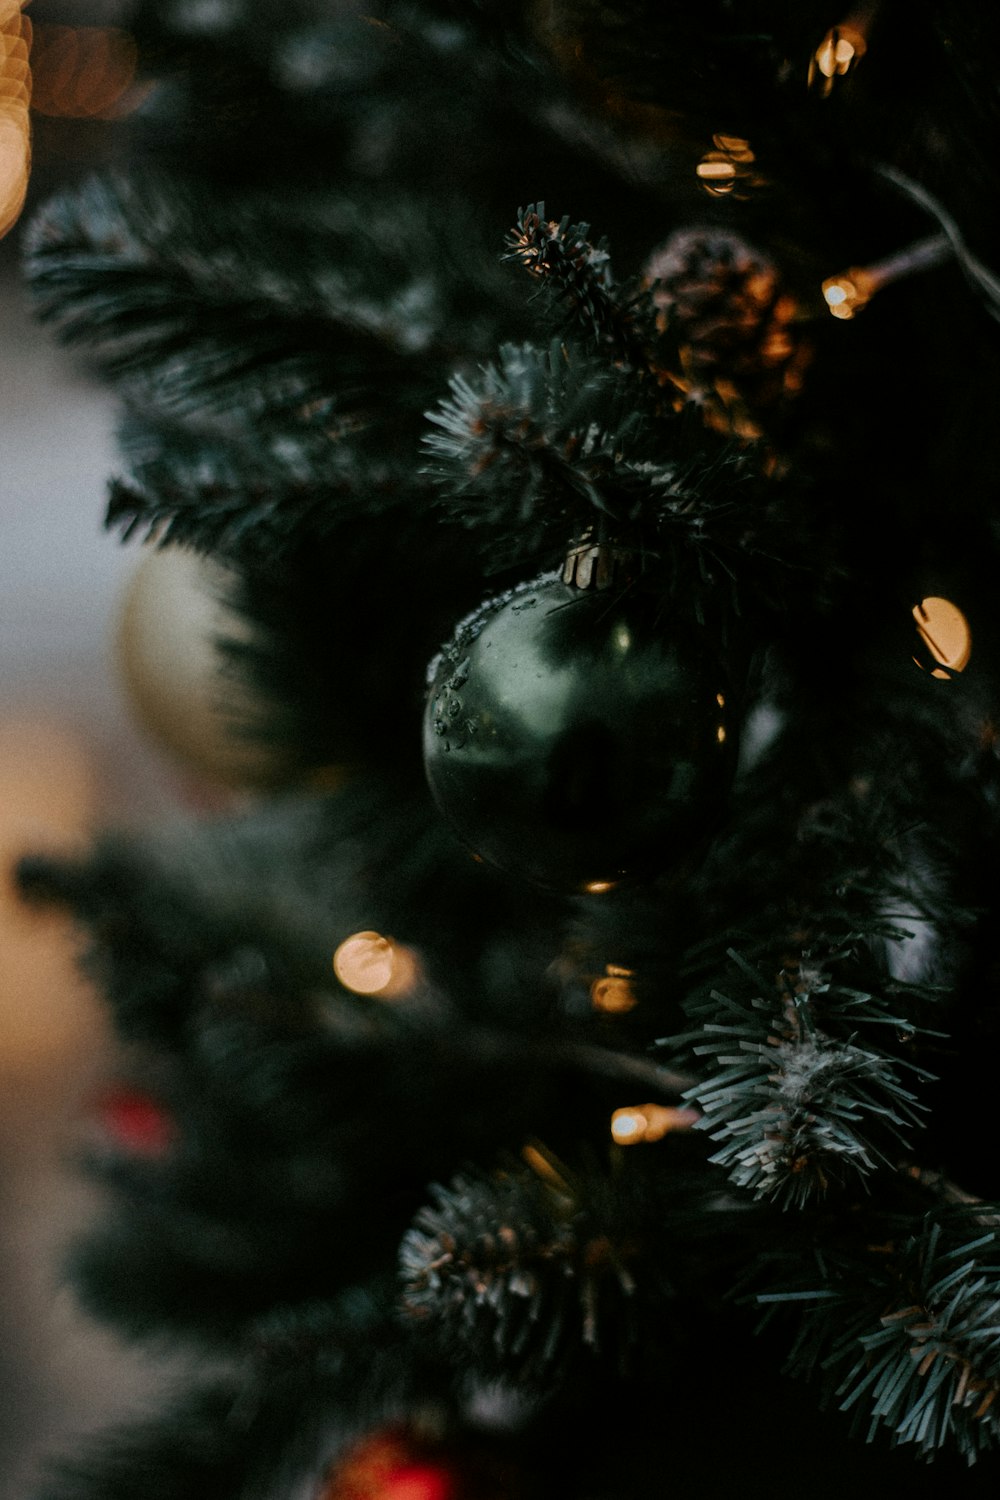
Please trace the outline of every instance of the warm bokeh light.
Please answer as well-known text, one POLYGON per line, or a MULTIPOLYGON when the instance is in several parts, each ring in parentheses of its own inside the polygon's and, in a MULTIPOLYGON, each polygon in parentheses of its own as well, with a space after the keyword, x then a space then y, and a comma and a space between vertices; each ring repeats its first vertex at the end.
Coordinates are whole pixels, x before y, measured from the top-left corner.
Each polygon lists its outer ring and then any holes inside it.
POLYGON ((138 57, 136 41, 127 31, 112 27, 41 24, 35 27, 32 50, 33 91, 32 106, 35 111, 48 116, 82 118, 111 118, 128 111, 127 96, 135 80, 138 57))
POLYGON ((829 29, 810 61, 807 80, 808 86, 816 88, 821 97, 829 97, 836 79, 849 73, 860 61, 867 49, 866 38, 856 24, 847 22, 829 29))
POLYGON ((864 267, 853 267, 822 282, 823 296, 832 315, 841 320, 852 319, 883 288, 901 280, 935 268, 946 262, 954 254, 954 248, 947 234, 941 233, 928 236, 881 260, 864 267))
POLYGON ((333 968, 339 982, 354 993, 385 999, 397 999, 411 992, 415 986, 419 975, 419 967, 414 951, 374 931, 363 931, 351 935, 338 946, 333 958, 333 968))
POLYGON ((605 881, 592 881, 584 885, 584 892, 591 894, 600 894, 614 889, 615 882, 605 881))
POLYGON ((21 13, 20 5, 3 4, 0 0, 0 239, 12 228, 21 213, 27 190, 31 161, 29 110, 32 84, 29 56, 31 41, 31 23, 21 13))
POLYGON ((827 279, 822 284, 823 296, 832 315, 841 320, 850 320, 867 305, 873 289, 864 271, 853 267, 848 271, 827 279))
POLYGON ((713 196, 740 196, 738 188, 754 186, 758 180, 753 170, 755 155, 748 142, 742 138, 716 133, 713 137, 714 150, 705 153, 696 167, 696 174, 702 186, 713 196))
MULTIPOLYGON (((955 673, 962 672, 970 660, 972 639, 970 627, 962 611, 949 600, 938 596, 929 596, 913 607, 912 613, 921 639, 931 659, 939 665, 931 669, 931 676, 947 681, 955 673)), ((924 664, 914 657, 916 664, 924 670, 924 664)))
POLYGON ((572 1193, 569 1184, 558 1168, 555 1161, 547 1151, 539 1146, 528 1143, 522 1147, 521 1156, 525 1163, 534 1174, 559 1193, 571 1197, 572 1193))
POLYGON ((45 1075, 59 1058, 85 1054, 89 1039, 100 1034, 100 1012, 88 985, 82 979, 75 965, 76 945, 69 919, 54 911, 25 904, 14 887, 13 868, 21 857, 30 853, 77 852, 84 843, 96 814, 96 788, 88 749, 72 731, 46 719, 10 715, 0 720, 0 1096, 11 1073, 45 1075))
POLYGON ((607 964, 605 975, 594 980, 590 993, 594 1009, 610 1014, 622 1014, 631 1011, 638 1002, 631 985, 632 971, 612 964, 607 964))
POLYGON ((687 1107, 665 1106, 654 1104, 644 1104, 618 1109, 613 1113, 611 1121, 611 1134, 617 1144, 626 1145, 657 1142, 672 1132, 687 1130, 693 1127, 701 1117, 698 1111, 687 1107))

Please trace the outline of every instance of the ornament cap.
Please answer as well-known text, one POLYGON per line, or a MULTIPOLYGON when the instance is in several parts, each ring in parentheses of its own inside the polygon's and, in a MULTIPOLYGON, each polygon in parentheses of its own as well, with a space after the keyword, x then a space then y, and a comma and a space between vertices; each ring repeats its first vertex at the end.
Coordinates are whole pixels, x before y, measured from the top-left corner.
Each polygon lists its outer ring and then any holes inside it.
POLYGON ((594 589, 601 590, 628 582, 635 573, 636 552, 614 540, 601 537, 595 539, 589 530, 582 538, 571 546, 567 552, 562 572, 562 581, 570 587, 583 590, 594 589))

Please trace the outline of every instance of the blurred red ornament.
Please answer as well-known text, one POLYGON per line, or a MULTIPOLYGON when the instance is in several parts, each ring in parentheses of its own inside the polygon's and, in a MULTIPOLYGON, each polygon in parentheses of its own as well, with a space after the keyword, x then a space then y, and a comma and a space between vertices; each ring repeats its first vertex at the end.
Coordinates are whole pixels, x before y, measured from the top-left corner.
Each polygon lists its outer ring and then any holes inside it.
POLYGON ((162 1158, 171 1149, 176 1137, 176 1127, 173 1119, 160 1103, 151 1096, 139 1090, 125 1086, 116 1086, 105 1091, 97 1101, 96 1112, 101 1125, 113 1144, 130 1154, 152 1159, 162 1158))
POLYGON ((426 1464, 413 1464, 404 1466, 391 1473, 381 1487, 380 1500, 453 1500, 455 1490, 452 1475, 443 1468, 426 1464))
POLYGON ((449 1463, 428 1453, 427 1446, 404 1431, 397 1429, 379 1433, 361 1441, 340 1463, 317 1500, 460 1500, 456 1473, 449 1463))

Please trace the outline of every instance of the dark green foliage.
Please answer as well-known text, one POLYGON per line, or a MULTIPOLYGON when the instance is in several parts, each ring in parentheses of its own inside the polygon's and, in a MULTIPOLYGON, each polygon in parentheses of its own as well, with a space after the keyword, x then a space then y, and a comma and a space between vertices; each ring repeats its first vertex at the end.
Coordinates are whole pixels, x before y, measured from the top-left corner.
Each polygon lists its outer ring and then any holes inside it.
MULTIPOLYGON (((147 1500, 182 1500, 194 1494, 211 1494, 221 1500, 233 1500, 246 1494, 247 1479, 254 1466, 253 1442, 243 1425, 229 1422, 238 1395, 231 1385, 187 1394, 176 1409, 106 1435, 72 1460, 65 1460, 40 1491, 43 1500, 147 1500)), ((273 1454, 267 1454, 268 1466, 273 1465, 273 1454)))
POLYGON ((695 1141, 678 1139, 655 1147, 669 1158, 669 1171, 645 1153, 615 1151, 607 1168, 594 1159, 572 1169, 537 1144, 491 1174, 466 1172, 433 1191, 433 1203, 422 1208, 400 1246, 403 1320, 448 1355, 484 1376, 514 1380, 540 1392, 559 1390, 585 1369, 613 1378, 654 1371, 696 1336, 713 1276, 727 1276, 753 1243, 766 1243, 767 1227, 747 1202, 719 1191, 695 1141))
POLYGON ((417 1391, 429 1402, 445 1388, 444 1375, 423 1359, 417 1346, 394 1329, 385 1304, 358 1291, 352 1308, 331 1303, 309 1306, 303 1316, 280 1309, 255 1326, 241 1355, 224 1374, 205 1377, 158 1413, 83 1442, 81 1454, 60 1464, 39 1493, 43 1500, 206 1500, 253 1500, 318 1487, 345 1448, 371 1426, 405 1419, 417 1391))
POLYGON ((609 1342, 622 1360, 636 1339, 636 1303, 648 1299, 637 1293, 634 1262, 641 1252, 625 1209, 627 1197, 606 1186, 603 1204, 586 1201, 572 1180, 541 1160, 539 1172, 516 1166, 487 1178, 458 1177, 448 1188, 436 1188, 433 1205, 423 1209, 400 1246, 404 1313, 450 1347, 474 1357, 478 1367, 546 1382, 555 1367, 583 1345, 604 1353, 609 1342))
POLYGON ((251 552, 270 559, 304 537, 328 536, 340 523, 417 500, 425 484, 412 472, 423 407, 452 372, 457 347, 484 351, 524 320, 489 247, 474 251, 477 234, 459 210, 432 213, 418 202, 385 209, 371 196, 270 197, 220 192, 196 181, 178 184, 149 174, 142 182, 98 181, 51 203, 31 229, 27 265, 39 315, 120 385, 129 407, 121 443, 131 470, 111 488, 110 523, 239 558, 251 552))
POLYGON ((476 560, 458 548, 458 528, 441 526, 426 539, 412 511, 400 504, 380 515, 354 517, 306 546, 298 537, 269 557, 247 539, 240 572, 232 575, 228 601, 249 626, 248 639, 222 641, 220 649, 230 668, 252 686, 253 718, 244 732, 275 747, 284 780, 314 771, 338 774, 343 767, 398 767, 407 775, 410 747, 418 741, 427 665, 458 616, 478 600, 483 585, 476 560), (408 623, 405 648, 397 640, 400 620, 408 623), (419 550, 420 567, 412 566, 419 550))
POLYGON ((889 984, 884 995, 871 994, 835 979, 857 957, 864 938, 849 935, 835 951, 806 951, 791 965, 785 960, 774 977, 757 971, 731 952, 737 984, 691 1000, 684 1009, 702 1028, 671 1043, 711 1062, 707 1078, 689 1091, 687 1098, 704 1112, 701 1127, 722 1144, 711 1160, 727 1169, 731 1181, 785 1207, 801 1207, 826 1193, 830 1186, 866 1177, 887 1160, 888 1146, 907 1147, 920 1124, 921 1106, 910 1084, 929 1075, 882 1044, 882 1038, 911 1039, 916 1029, 905 985, 889 984))
MULTIPOLYGON (((418 164, 451 99, 471 109, 495 106, 495 93, 513 74, 505 49, 483 45, 496 30, 478 6, 399 3, 377 0, 367 7, 310 0, 256 5, 242 1, 210 9, 187 0, 139 0, 133 7, 133 22, 146 66, 161 78, 160 86, 142 109, 131 133, 139 149, 181 168, 242 183, 324 181, 330 168, 369 175, 394 168, 404 176, 418 164)), ((442 140, 453 168, 463 162, 462 142, 442 140)))
MULTIPOLYGON (((544 537, 549 532, 565 544, 574 539, 596 514, 614 515, 613 494, 627 492, 627 480, 616 464, 615 446, 635 442, 645 428, 642 412, 631 409, 629 384, 570 347, 554 343, 547 351, 530 345, 503 347, 498 365, 485 366, 476 385, 461 375, 451 378, 452 398, 428 416, 438 430, 427 437, 426 448, 439 461, 431 474, 457 494, 459 513, 470 525, 503 521, 522 539, 528 522, 544 537), (600 419, 612 412, 606 427, 600 419)), ((673 474, 658 475, 668 486, 673 474)))
MULTIPOLYGON (((228 1361, 224 1378, 74 1463, 47 1500, 265 1500, 316 1493, 343 1442, 386 1421, 425 1418, 447 1432, 493 1421, 545 1496, 613 1500, 666 1487, 706 1496, 808 1487, 817 1494, 916 1492, 909 1472, 838 1454, 840 1429, 811 1426, 804 1392, 777 1379, 774 1328, 753 1348, 733 1289, 800 1316, 791 1369, 901 1444, 970 1455, 995 1445, 999 1278, 992 1203, 941 1213, 926 1163, 995 1197, 997 680, 995 467, 996 333, 955 267, 886 289, 853 325, 826 318, 818 285, 832 271, 891 255, 934 226, 888 183, 902 170, 953 213, 973 254, 995 261, 997 21, 973 0, 877 8, 863 65, 824 98, 804 84, 810 56, 837 14, 780 0, 690 4, 354 0, 137 0, 132 19, 155 88, 130 124, 132 174, 55 200, 29 234, 29 273, 41 317, 118 389, 126 410, 108 520, 123 533, 213 553, 232 568, 232 603, 253 634, 219 651, 258 691, 252 733, 271 741, 302 797, 168 835, 104 839, 87 859, 25 863, 21 887, 77 916, 123 1045, 121 1069, 170 1116, 173 1144, 153 1159, 97 1142, 86 1164, 110 1190, 111 1209, 75 1256, 84 1301, 134 1334, 198 1340, 228 1361), (564 905, 492 876, 455 846, 414 784, 424 666, 489 589, 532 577, 586 532, 623 547, 670 607, 700 621, 707 661, 737 658, 743 760, 724 821, 649 885, 564 905), (751 401, 753 424, 684 397, 673 332, 643 284, 654 251, 679 228, 752 244, 811 325, 812 364, 795 399, 751 401), (414 948, 420 984, 396 1005, 347 993, 330 968, 343 937, 372 928, 414 948), (945 684, 914 668, 913 603, 952 593, 974 622, 971 669, 945 684), (692 1079, 703 1128, 620 1150, 608 1141, 612 1109, 678 1097, 692 1079), (748 134, 757 185, 729 201, 705 197, 694 168, 718 132, 748 134), (633 1008, 601 1012, 593 986, 626 968, 633 1008), (546 220, 541 195, 608 229, 616 256, 581 223, 546 220), (308 789, 345 762, 370 768, 334 798, 308 789), (647 1055, 656 1035, 671 1038, 682 1076, 647 1055)), ((724 277, 718 304, 692 310, 699 357, 725 356, 742 308, 724 277)))
POLYGON ((384 1234, 389 1212, 400 1234, 420 1201, 424 1160, 437 1159, 439 1174, 448 1175, 477 1138, 491 1155, 510 1135, 525 1136, 555 1077, 580 1070, 571 1056, 539 1050, 536 1084, 525 1087, 525 1031, 551 1025, 537 999, 548 954, 541 923, 534 959, 524 945, 524 921, 531 913, 519 893, 500 890, 486 930, 474 890, 497 889, 496 881, 457 851, 424 800, 371 782, 322 807, 313 801, 271 810, 241 824, 183 831, 142 846, 111 840, 81 867, 35 861, 21 869, 22 885, 37 898, 59 899, 91 929, 90 967, 112 1002, 118 1031, 132 1044, 125 1071, 154 1092, 177 1122, 177 1148, 153 1163, 98 1151, 92 1169, 117 1188, 120 1206, 82 1250, 78 1263, 89 1303, 137 1333, 162 1324, 225 1343, 241 1337, 248 1319, 280 1300, 314 1298, 395 1260, 395 1239, 384 1234), (412 1006, 391 1007, 341 991, 330 970, 333 951, 348 934, 374 927, 416 948, 423 976, 412 1006), (465 1124, 457 1139, 450 1116, 434 1107, 443 1090, 465 1124), (421 888, 422 918, 410 903, 421 888))
POLYGON ((489 537, 490 556, 503 562, 535 556, 551 562, 596 525, 635 550, 646 570, 659 580, 666 594, 682 574, 689 585, 751 576, 774 593, 784 570, 772 554, 781 545, 783 521, 770 510, 768 488, 736 446, 705 432, 694 411, 659 417, 628 375, 559 342, 544 350, 532 345, 502 347, 498 364, 485 367, 477 381, 453 376, 451 398, 428 416, 437 429, 424 443, 436 461, 429 472, 447 492, 443 503, 468 526, 489 537))
POLYGON ((452 365, 456 337, 480 339, 489 347, 508 314, 490 256, 460 258, 421 205, 394 201, 391 215, 373 201, 335 196, 273 199, 252 194, 224 195, 194 181, 181 186, 148 176, 143 182, 93 180, 76 194, 54 200, 32 226, 26 263, 39 314, 69 345, 83 345, 102 372, 122 383, 131 399, 175 419, 196 417, 210 436, 265 426, 274 436, 287 431, 293 442, 301 430, 318 446, 317 414, 328 442, 331 422, 352 429, 414 417, 425 395, 452 365))
POLYGON ((882 1245, 870 1245, 865 1256, 819 1251, 811 1285, 802 1272, 802 1289, 764 1294, 757 1299, 767 1305, 793 1301, 804 1318, 788 1364, 792 1374, 820 1378, 828 1399, 854 1414, 855 1428, 889 1429, 894 1444, 914 1444, 925 1458, 952 1444, 971 1462, 997 1445, 1000 1429, 996 1400, 1000 1390, 1000 1245, 995 1204, 936 1210, 882 1245))
POLYGON ((335 417, 326 426, 320 412, 310 412, 296 433, 273 436, 255 427, 241 432, 238 440, 132 412, 125 420, 118 437, 129 473, 110 484, 107 522, 127 541, 138 535, 156 538, 161 545, 179 544, 249 565, 259 559, 280 563, 306 536, 323 540, 364 516, 370 524, 386 514, 400 526, 412 522, 410 507, 426 486, 399 454, 388 452, 380 457, 358 453, 348 424, 341 442, 335 417))
MULTIPOLYGON (((653 351, 658 339, 655 323, 655 308, 639 286, 617 286, 612 270, 607 239, 593 246, 589 240, 590 225, 571 225, 568 216, 559 221, 546 221, 544 202, 519 211, 515 227, 508 236, 508 259, 520 265, 561 306, 571 334, 633 370, 637 376, 658 378, 661 385, 672 377, 662 364, 667 349, 653 351)), ((673 380, 680 379, 674 349, 673 380)))

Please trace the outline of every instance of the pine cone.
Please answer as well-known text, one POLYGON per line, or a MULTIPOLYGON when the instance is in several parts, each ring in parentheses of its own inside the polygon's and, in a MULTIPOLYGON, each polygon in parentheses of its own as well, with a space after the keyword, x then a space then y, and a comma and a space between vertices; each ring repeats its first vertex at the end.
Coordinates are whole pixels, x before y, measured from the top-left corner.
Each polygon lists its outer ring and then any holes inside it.
POLYGON ((661 332, 669 328, 681 341, 682 366, 694 399, 721 401, 741 435, 758 436, 760 417, 799 390, 811 352, 796 326, 798 307, 794 298, 782 289, 775 264, 741 238, 726 230, 704 227, 678 231, 648 259, 645 275, 661 332))

